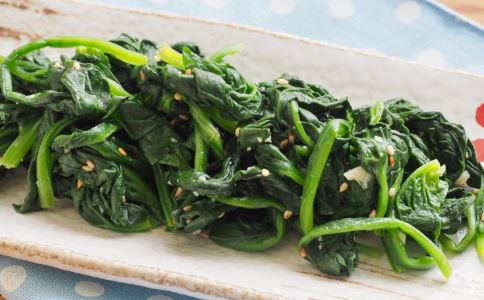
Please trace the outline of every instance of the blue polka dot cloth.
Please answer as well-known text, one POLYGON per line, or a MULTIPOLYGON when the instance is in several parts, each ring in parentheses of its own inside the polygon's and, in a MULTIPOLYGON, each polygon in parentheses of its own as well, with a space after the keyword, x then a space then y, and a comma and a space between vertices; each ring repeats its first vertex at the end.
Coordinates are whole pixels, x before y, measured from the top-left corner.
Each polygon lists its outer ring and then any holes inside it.
MULTIPOLYGON (((484 29, 433 1, 427 0, 414 1, 398 0, 299 0, 175 0, 90 0, 106 4, 185 15, 249 25, 360 49, 370 52, 385 54, 430 65, 463 70, 478 73, 484 73, 484 29)), ((144 299, 151 300, 196 299, 185 295, 104 280, 72 273, 48 267, 0 256, 0 294, 7 299, 31 300, 44 299, 144 299)))

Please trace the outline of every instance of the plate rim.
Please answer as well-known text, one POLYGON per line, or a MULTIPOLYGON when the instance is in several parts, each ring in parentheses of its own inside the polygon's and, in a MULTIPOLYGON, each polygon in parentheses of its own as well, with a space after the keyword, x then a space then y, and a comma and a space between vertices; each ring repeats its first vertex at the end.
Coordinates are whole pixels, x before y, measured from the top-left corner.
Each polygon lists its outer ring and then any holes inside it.
MULTIPOLYGON (((115 280, 127 283, 135 281, 137 285, 148 286, 152 284, 159 288, 164 288, 168 290, 204 298, 210 297, 215 298, 232 298, 236 299, 246 297, 260 299, 290 299, 280 295, 220 282, 214 282, 202 277, 181 273, 164 271, 158 268, 142 266, 113 260, 105 261, 99 258, 90 256, 74 251, 69 251, 53 246, 43 245, 36 242, 27 242, 12 238, 0 237, 0 254, 69 271, 99 277, 108 276, 115 280)), ((220 27, 224 27, 242 31, 261 34, 282 40, 288 40, 323 48, 352 53, 381 60, 444 73, 484 80, 484 74, 427 65, 417 62, 403 59, 384 54, 371 53, 353 48, 270 30, 248 25, 243 25, 229 22, 210 20, 198 17, 177 15, 172 13, 145 10, 137 8, 129 8, 113 5, 80 0, 56 0, 65 3, 74 3, 86 6, 102 7, 139 15, 152 15, 160 18, 178 20, 220 27)), ((47 1, 38 1, 42 5, 49 6, 47 1)))

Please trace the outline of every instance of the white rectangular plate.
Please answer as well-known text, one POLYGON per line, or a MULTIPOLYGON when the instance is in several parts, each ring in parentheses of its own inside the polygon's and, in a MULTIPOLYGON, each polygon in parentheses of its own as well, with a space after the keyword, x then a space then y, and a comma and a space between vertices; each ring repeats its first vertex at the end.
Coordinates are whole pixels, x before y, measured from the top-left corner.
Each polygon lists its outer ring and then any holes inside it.
MULTIPOLYGON (((484 271, 473 249, 451 259, 455 274, 445 284, 437 270, 417 273, 394 274, 385 259, 371 259, 363 257, 359 267, 350 278, 338 278, 322 274, 298 256, 295 246, 297 238, 292 235, 274 249, 261 253, 245 253, 222 248, 203 238, 190 235, 169 233, 159 230, 138 234, 120 234, 94 228, 80 218, 67 201, 61 201, 54 211, 21 215, 14 212, 10 204, 22 202, 25 192, 25 172, 18 172, 2 180, 0 195, 0 254, 7 255, 76 272, 120 281, 205 295, 209 297, 267 299, 277 298, 298 299, 318 298, 333 299, 422 299, 481 298, 484 293, 484 271)), ((475 109, 484 97, 484 77, 423 66, 390 58, 374 56, 343 48, 281 34, 270 33, 257 29, 161 14, 117 9, 71 1, 54 0, 24 1, 0 1, 0 53, 6 54, 17 45, 30 39, 58 35, 83 35, 104 38, 112 38, 123 32, 141 37, 170 42, 189 40, 199 43, 205 51, 209 52, 228 44, 244 43, 246 50, 231 61, 253 80, 271 80, 284 71, 299 75, 311 82, 323 84, 338 96, 348 95, 353 103, 359 104, 396 97, 403 97, 418 103, 425 108, 443 111, 451 120, 464 124, 471 138, 483 137, 483 131, 474 121, 475 109)))

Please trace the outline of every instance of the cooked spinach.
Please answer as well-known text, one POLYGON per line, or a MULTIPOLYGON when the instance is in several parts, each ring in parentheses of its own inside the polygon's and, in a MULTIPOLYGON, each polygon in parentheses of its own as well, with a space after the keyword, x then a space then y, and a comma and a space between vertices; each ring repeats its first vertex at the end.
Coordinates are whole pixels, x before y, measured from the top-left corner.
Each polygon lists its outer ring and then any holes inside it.
POLYGON ((28 191, 23 204, 14 206, 21 213, 52 209, 56 198, 69 198, 82 219, 97 227, 122 232, 139 232, 162 226, 167 230, 200 234, 223 246, 243 251, 262 251, 276 246, 290 229, 294 229, 301 235, 300 254, 320 270, 333 275, 350 275, 358 264, 360 250, 369 247, 355 243, 360 231, 373 231, 381 240, 391 265, 396 272, 429 269, 436 264, 447 278, 452 271, 439 245, 459 253, 475 241, 479 255, 484 256, 484 178, 482 166, 462 126, 449 122, 440 112, 429 112, 403 99, 393 99, 358 108, 352 108, 348 99, 335 97, 325 87, 308 83, 294 75, 284 74, 272 81, 257 84, 249 80, 225 58, 242 50, 239 45, 226 47, 207 57, 194 42, 158 45, 151 40, 142 40, 123 34, 111 42, 80 37, 56 37, 29 43, 0 58, 0 174, 19 167, 27 167, 28 191), (40 50, 45 47, 76 48, 73 57, 63 56, 57 61, 50 60, 40 50), (415 254, 409 244, 422 248, 415 254), (455 234, 465 228, 464 236, 455 234))

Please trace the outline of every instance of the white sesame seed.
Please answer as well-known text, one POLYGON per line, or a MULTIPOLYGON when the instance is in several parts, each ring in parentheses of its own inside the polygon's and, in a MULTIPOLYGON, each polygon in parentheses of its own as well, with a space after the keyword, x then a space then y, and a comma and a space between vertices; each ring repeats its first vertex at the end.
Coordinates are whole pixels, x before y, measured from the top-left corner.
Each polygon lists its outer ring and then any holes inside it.
POLYGON ((289 84, 288 80, 287 80, 283 78, 279 78, 278 80, 277 78, 277 83, 282 85, 286 85, 289 84))
POLYGON ((174 99, 177 101, 181 101, 182 99, 182 95, 179 93, 177 91, 174 95, 174 99))
POLYGON ((386 147, 386 151, 388 155, 393 156, 395 154, 395 150, 393 146, 391 145, 387 145, 386 147))
POLYGON ((82 180, 80 179, 78 179, 76 183, 76 186, 78 190, 82 188, 84 184, 82 180))
POLYGON ((126 203, 127 201, 126 197, 124 194, 121 199, 122 201, 122 203, 126 203))
POLYGON ((225 214, 225 212, 222 212, 217 218, 217 219, 221 219, 225 214))
POLYGON ((369 215, 370 218, 372 218, 376 216, 376 210, 374 209, 372 209, 369 215))
POLYGON ((396 189, 393 187, 389 189, 388 194, 389 197, 395 197, 396 193, 396 189))
POLYGON ((175 191, 175 198, 177 198, 181 196, 183 192, 183 189, 181 187, 177 187, 177 189, 175 191))
POLYGON ((238 137, 240 136, 240 129, 241 131, 240 127, 237 127, 235 130, 235 136, 238 137))
POLYGON ((73 68, 78 71, 81 69, 81 64, 80 66, 79 62, 74 62, 73 64, 73 68))
POLYGON ((345 192, 348 188, 349 187, 348 183, 344 182, 340 185, 339 190, 339 192, 345 192))
POLYGON ((194 196, 198 197, 199 195, 199 193, 195 191, 192 192, 194 196))
POLYGON ((81 167, 84 171, 89 172, 95 171, 93 170, 95 169, 89 166, 85 165, 81 167))
POLYGON ((187 115, 181 114, 177 116, 179 117, 179 118, 186 121, 187 120, 189 120, 189 117, 187 115))
POLYGON ((192 232, 193 235, 197 235, 201 234, 202 230, 201 232, 201 229, 199 229, 192 232))
POLYGON ((172 137, 170 140, 171 142, 176 143, 177 141, 177 139, 172 137))
POLYGON ((183 211, 187 212, 191 210, 193 207, 192 205, 188 205, 184 207, 183 206, 183 211))
POLYGON ((168 185, 172 185, 172 183, 169 179, 167 182, 168 185))
POLYGON ((283 215, 284 219, 284 220, 288 220, 293 214, 293 212, 289 210, 285 210, 283 215))
POLYGON ((265 177, 269 176, 270 175, 270 171, 267 169, 263 168, 261 171, 261 175, 265 177))
POLYGON ((249 152, 253 149, 250 147, 248 147, 245 149, 249 152))
POLYGON ((157 62, 161 61, 161 59, 159 55, 154 55, 153 58, 155 62, 157 62))
POLYGON ((118 153, 122 156, 126 156, 127 154, 125 150, 123 148, 119 147, 118 149, 118 153))
POLYGON ((93 169, 95 168, 95 167, 94 163, 90 160, 87 160, 86 163, 86 165, 93 169))
POLYGON ((260 137, 257 138, 258 143, 262 143, 263 139, 260 137))
POLYGON ((193 221, 190 219, 186 219, 185 223, 188 224, 189 224, 193 221))

